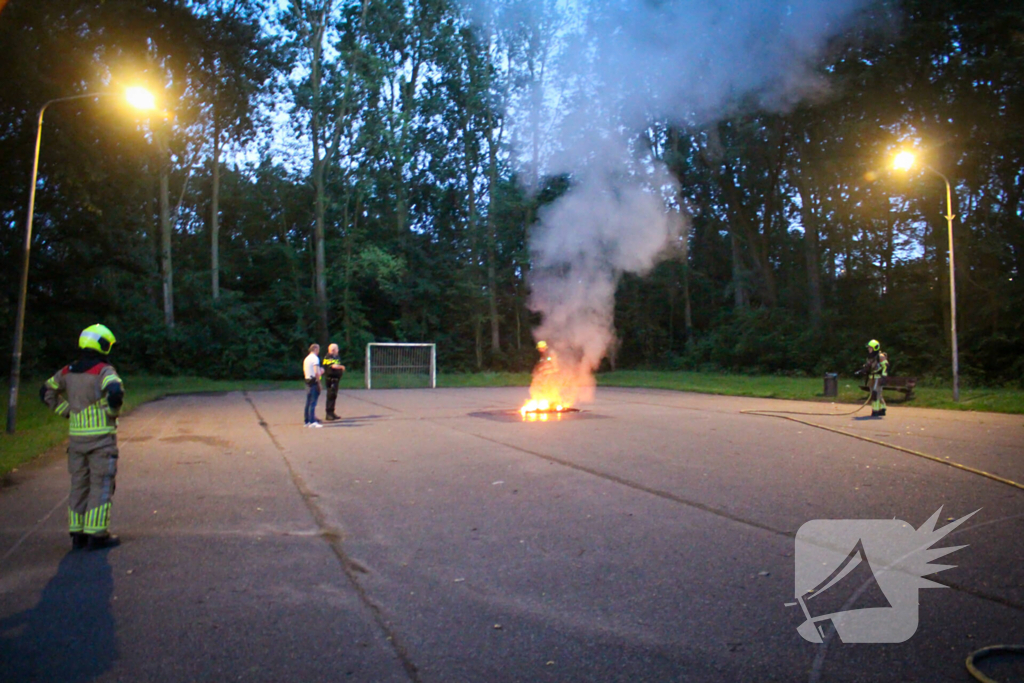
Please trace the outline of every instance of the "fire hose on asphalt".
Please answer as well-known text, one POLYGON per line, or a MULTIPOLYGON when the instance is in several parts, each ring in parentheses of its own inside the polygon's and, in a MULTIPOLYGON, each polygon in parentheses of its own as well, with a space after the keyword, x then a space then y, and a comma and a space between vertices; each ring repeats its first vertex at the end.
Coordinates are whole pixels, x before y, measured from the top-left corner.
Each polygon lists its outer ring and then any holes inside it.
MULTIPOLYGON (((969 466, 943 459, 915 450, 852 433, 841 429, 826 426, 791 416, 841 417, 855 415, 867 406, 871 398, 870 394, 856 410, 839 413, 830 413, 772 410, 757 410, 753 409, 741 410, 740 414, 758 415, 783 419, 832 432, 884 447, 896 450, 987 478, 1015 488, 1024 491, 1024 484, 969 466)), ((967 658, 965 664, 968 671, 974 678, 982 683, 1000 683, 981 672, 974 663, 984 658, 996 655, 1024 655, 1024 645, 991 645, 972 652, 967 658)))
POLYGON ((793 417, 792 415, 831 417, 849 416, 855 414, 867 406, 870 396, 858 408, 852 411, 841 413, 823 413, 775 410, 759 410, 751 409, 738 411, 743 414, 759 415, 789 420, 809 426, 840 434, 863 441, 910 454, 928 460, 975 474, 1024 491, 1024 484, 966 465, 940 458, 912 449, 881 441, 836 428, 830 427, 793 417))
POLYGON ((968 670, 974 678, 982 683, 1000 683, 989 677, 979 670, 975 665, 976 661, 989 656, 1001 654, 1014 654, 1019 655, 1024 654, 1024 645, 996 645, 985 647, 974 652, 969 655, 966 661, 966 666, 968 670))

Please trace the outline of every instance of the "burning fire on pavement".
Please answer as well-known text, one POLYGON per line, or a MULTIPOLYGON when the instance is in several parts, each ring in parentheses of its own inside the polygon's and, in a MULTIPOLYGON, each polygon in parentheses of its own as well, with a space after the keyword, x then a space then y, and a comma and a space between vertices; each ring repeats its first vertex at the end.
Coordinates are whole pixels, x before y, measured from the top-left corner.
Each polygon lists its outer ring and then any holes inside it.
POLYGON ((537 343, 537 349, 541 356, 534 370, 530 390, 531 397, 519 410, 523 420, 533 422, 537 421, 544 422, 550 419, 561 419, 562 415, 569 412, 579 412, 572 406, 578 394, 578 388, 575 384, 573 376, 560 365, 555 351, 544 340, 537 343))

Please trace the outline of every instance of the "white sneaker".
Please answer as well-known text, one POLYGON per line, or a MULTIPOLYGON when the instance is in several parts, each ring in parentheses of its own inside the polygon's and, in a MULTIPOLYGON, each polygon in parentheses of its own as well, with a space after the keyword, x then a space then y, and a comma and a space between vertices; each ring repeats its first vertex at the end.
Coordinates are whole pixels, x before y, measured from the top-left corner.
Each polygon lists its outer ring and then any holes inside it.
POLYGON ((323 426, 322 424, 318 422, 313 422, 315 423, 310 423, 308 426, 312 428, 322 428, 323 426))

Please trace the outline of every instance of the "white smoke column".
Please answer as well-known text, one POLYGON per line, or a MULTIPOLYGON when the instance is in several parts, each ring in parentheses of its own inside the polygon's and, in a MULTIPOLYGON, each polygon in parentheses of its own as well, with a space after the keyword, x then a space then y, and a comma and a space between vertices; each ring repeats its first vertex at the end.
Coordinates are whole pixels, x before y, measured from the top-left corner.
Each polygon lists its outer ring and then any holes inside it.
POLYGON ((621 275, 626 272, 642 274, 651 269, 667 244, 681 233, 679 212, 666 211, 665 202, 658 190, 676 187, 672 177, 660 168, 655 169, 653 183, 646 187, 631 179, 623 178, 621 170, 593 165, 579 177, 571 192, 543 210, 530 238, 532 265, 530 276, 531 308, 542 313, 542 322, 534 333, 537 338, 546 341, 554 351, 560 376, 558 396, 541 396, 551 388, 533 385, 532 397, 554 399, 567 406, 593 399, 594 373, 614 339, 613 313, 615 292, 621 275))
MULTIPOLYGON (((673 198, 671 176, 638 139, 638 134, 652 124, 707 125, 744 105, 785 110, 803 99, 827 95, 827 81, 815 68, 834 38, 859 21, 867 21, 868 0, 555 0, 496 0, 509 3, 507 13, 519 26, 544 24, 544 13, 560 8, 578 29, 565 44, 555 82, 570 84, 574 94, 556 139, 549 141, 548 175, 567 175, 571 189, 542 212, 528 239, 532 259, 530 307, 543 318, 534 336, 554 348, 562 386, 577 386, 581 401, 590 398, 594 384, 592 375, 614 339, 614 292, 623 273, 647 273, 679 235, 682 222, 673 198)), ((526 130, 536 118, 527 110, 515 125, 526 130)), ((537 399, 540 364, 530 391, 537 399)), ((544 97, 546 104, 556 100, 566 109, 563 98, 544 97)))

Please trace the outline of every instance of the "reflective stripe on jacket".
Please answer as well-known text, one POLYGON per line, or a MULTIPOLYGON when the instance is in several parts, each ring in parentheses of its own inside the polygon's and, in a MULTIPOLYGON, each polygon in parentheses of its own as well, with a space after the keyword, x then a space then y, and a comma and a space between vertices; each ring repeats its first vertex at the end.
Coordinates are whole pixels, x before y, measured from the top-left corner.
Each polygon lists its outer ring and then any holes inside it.
POLYGON ((340 367, 341 364, 339 356, 326 355, 322 362, 324 373, 328 379, 337 379, 342 377, 343 373, 340 367))
POLYGON ((45 382, 42 400, 60 416, 69 418, 69 436, 74 437, 92 437, 116 433, 118 409, 110 407, 107 396, 112 392, 123 393, 122 382, 113 366, 101 361, 86 360, 64 367, 45 382))
POLYGON ((877 360, 869 360, 868 365, 869 369, 868 373, 869 379, 875 379, 888 376, 888 364, 887 355, 884 353, 879 353, 877 360))

